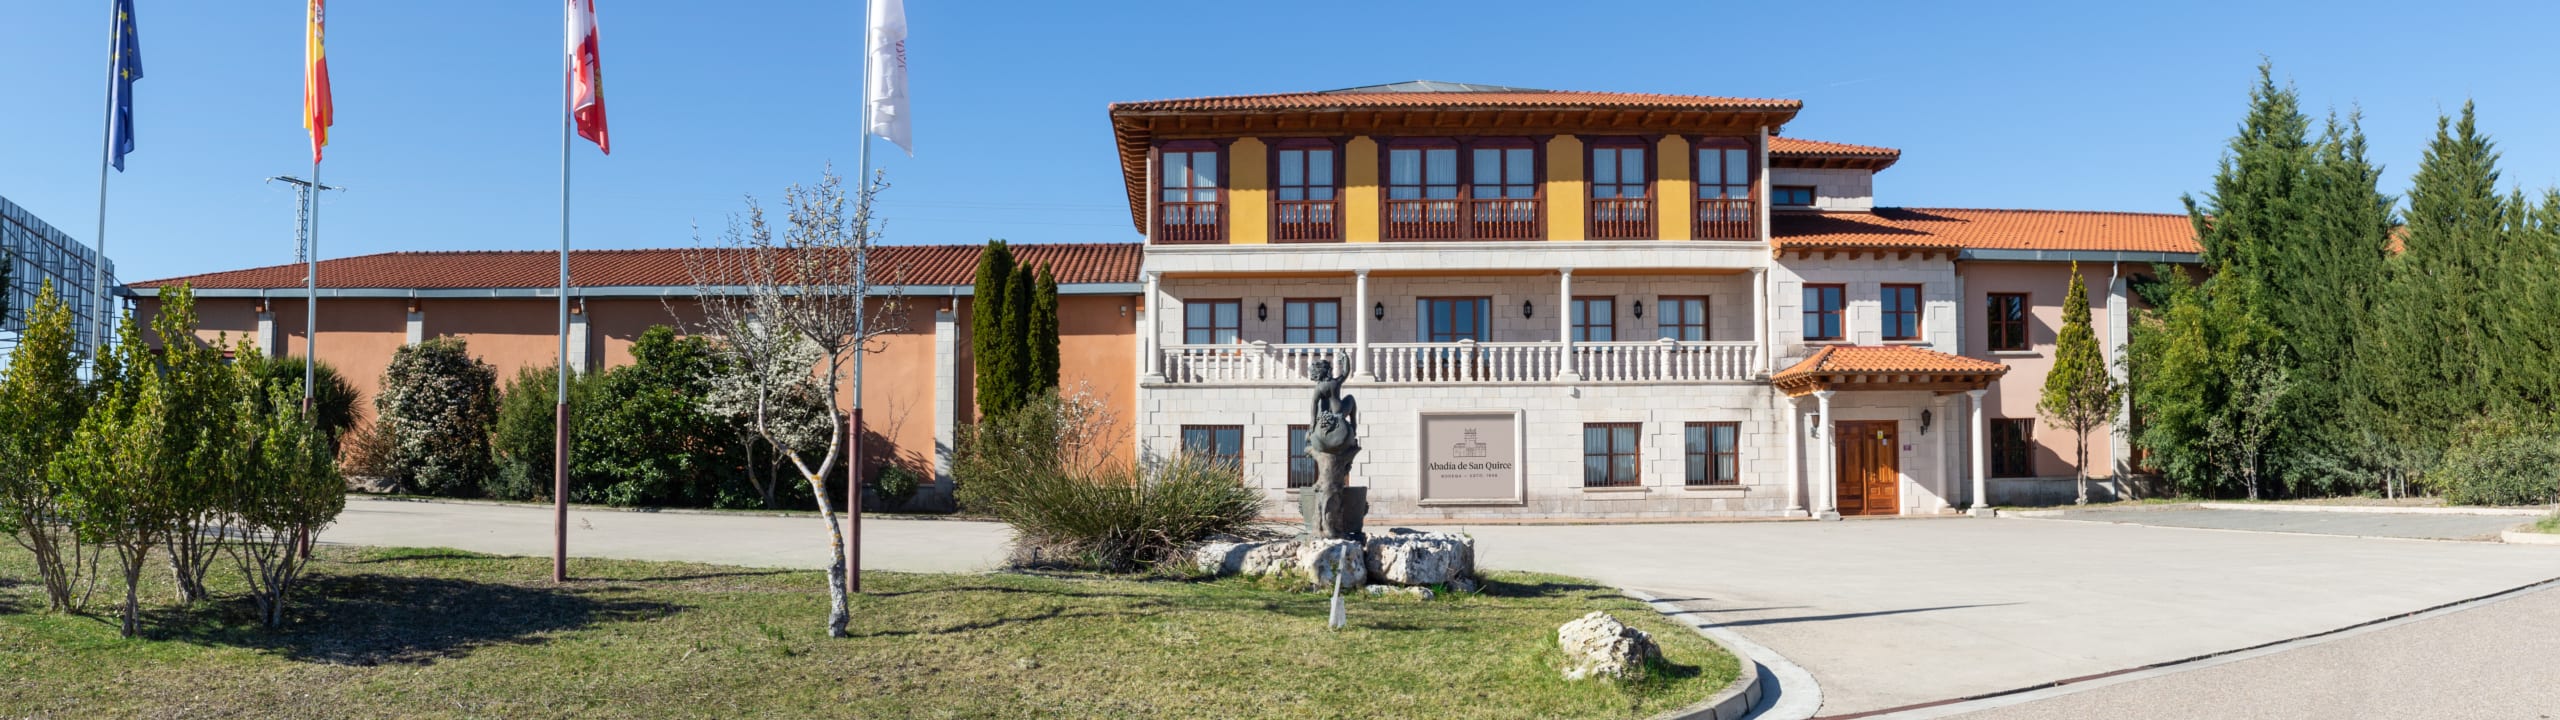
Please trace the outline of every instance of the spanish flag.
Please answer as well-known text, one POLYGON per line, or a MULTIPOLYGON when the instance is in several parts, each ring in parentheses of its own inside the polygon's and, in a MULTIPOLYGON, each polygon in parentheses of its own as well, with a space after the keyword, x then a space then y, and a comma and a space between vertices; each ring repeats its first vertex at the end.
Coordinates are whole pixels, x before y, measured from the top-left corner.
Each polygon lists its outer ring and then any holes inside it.
POLYGON ((324 0, 309 0, 306 52, 305 94, 303 125, 310 133, 314 165, 320 163, 323 147, 328 143, 328 131, 333 122, 333 109, 328 71, 323 42, 323 33, 325 22, 324 0))

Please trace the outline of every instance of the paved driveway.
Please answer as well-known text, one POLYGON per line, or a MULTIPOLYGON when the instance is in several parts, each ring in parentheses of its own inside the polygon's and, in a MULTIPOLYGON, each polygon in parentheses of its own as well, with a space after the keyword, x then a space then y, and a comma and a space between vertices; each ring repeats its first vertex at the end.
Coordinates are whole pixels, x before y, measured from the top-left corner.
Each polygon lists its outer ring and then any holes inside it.
MULTIPOLYGON (((1824 714, 1857 713, 1994 692, 2222 652, 2354 625, 2560 577, 2560 547, 2261 533, 2047 520, 1953 518, 1814 522, 1470 527, 1486 567, 1572 574, 1670 597, 1809 669, 1822 684, 1824 714)), ((824 532, 808 517, 572 511, 572 555, 812 568, 825 562, 824 532)), ((551 549, 548 508, 354 499, 323 542, 448 547, 492 553, 544 555, 551 549)), ((875 519, 865 521, 867 569, 939 572, 991 569, 1001 563, 1009 531, 997 524, 966 521, 875 519)))
POLYGON ((2325 631, 2560 577, 2560 548, 2256 533, 2041 520, 1956 518, 1833 522, 1475 527, 1485 566, 1575 574, 1688 600, 1682 603, 1804 666, 1821 682, 1825 715, 1863 712, 1998 691, 2225 651, 2325 631))
POLYGON ((2050 519, 2124 523, 2158 526, 2420 539, 2466 540, 2494 540, 2501 532, 2536 520, 2530 516, 2443 513, 2321 512, 2293 510, 2254 510, 2179 507, 2164 509, 2104 509, 2055 511, 2050 519))

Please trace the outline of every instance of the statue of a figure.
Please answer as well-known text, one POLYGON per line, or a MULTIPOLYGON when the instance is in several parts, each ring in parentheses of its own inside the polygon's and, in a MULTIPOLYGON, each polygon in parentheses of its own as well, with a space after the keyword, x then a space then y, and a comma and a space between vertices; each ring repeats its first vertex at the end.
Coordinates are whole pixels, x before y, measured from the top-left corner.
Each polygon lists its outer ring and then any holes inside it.
POLYGON ((1301 494, 1301 509, 1308 535, 1325 539, 1356 538, 1361 535, 1366 508, 1365 491, 1347 486, 1347 476, 1353 459, 1361 449, 1357 440, 1358 414, 1356 399, 1339 392, 1346 376, 1335 374, 1329 358, 1315 359, 1309 372, 1316 384, 1304 450, 1316 464, 1317 482, 1301 494))

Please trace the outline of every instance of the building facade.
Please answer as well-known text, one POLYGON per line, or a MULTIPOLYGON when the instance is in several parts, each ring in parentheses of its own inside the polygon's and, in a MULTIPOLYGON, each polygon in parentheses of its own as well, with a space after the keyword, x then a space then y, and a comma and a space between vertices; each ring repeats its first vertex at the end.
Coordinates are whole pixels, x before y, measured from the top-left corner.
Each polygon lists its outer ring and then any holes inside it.
MULTIPOLYGON (((1123 413, 1134 459, 1197 451, 1232 458, 1282 516, 1314 473, 1300 448, 1313 372, 1331 366, 1360 403, 1363 450, 1352 473, 1380 518, 1651 518, 1929 514, 2069 497, 2073 438, 2035 415, 2073 262, 2086 278, 2098 333, 2113 364, 2125 347, 2132 286, 2159 264, 2194 264, 2199 250, 2185 216, 2129 213, 1901 208, 1878 204, 1876 176, 1900 160, 1899 150, 1797 139, 1781 133, 1802 108, 1798 101, 1542 90, 1420 82, 1333 91, 1123 103, 1109 109, 1138 244, 1015 246, 1024 261, 1061 266, 1063 374, 1123 413)), ((542 253, 397 253, 322 262, 321 353, 369 392, 394 348, 433 335, 460 335, 501 369, 552 363, 551 255, 542 253)), ((971 417, 967 284, 975 247, 887 247, 874 280, 896 289, 908 323, 873 356, 862 398, 894 461, 947 469, 950 437, 971 417)), ((685 320, 692 291, 678 251, 589 251, 573 255, 573 367, 611 365, 641 328, 685 320)), ((301 301, 300 268, 280 266, 138 283, 144 313, 162 285, 195 286, 205 329, 297 353, 301 301)), ((2091 474, 2115 480, 2135 473, 2124 435, 2110 427, 2092 437, 2091 474)))

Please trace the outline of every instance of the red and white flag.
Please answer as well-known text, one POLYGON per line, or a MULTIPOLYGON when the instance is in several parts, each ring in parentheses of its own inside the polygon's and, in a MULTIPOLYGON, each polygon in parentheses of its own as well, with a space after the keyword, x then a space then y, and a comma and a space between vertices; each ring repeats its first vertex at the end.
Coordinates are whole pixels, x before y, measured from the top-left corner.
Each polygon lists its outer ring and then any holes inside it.
POLYGON ((577 134, 593 142, 606 154, 610 153, 600 67, 598 34, 593 0, 567 0, 565 49, 570 65, 568 81, 571 87, 569 110, 573 115, 577 134))

